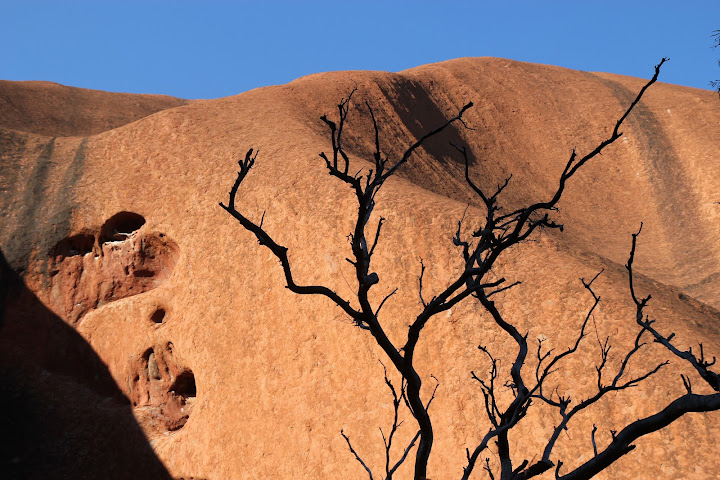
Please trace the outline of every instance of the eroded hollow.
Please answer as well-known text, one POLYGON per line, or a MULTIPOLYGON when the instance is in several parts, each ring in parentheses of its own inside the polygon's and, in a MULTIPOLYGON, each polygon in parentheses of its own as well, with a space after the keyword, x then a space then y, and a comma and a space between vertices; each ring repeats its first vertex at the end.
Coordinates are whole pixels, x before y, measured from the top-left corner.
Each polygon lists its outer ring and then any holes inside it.
POLYGON ((77 323, 87 312, 105 304, 154 289, 171 277, 179 255, 178 245, 161 232, 141 231, 133 234, 145 221, 140 215, 122 211, 106 223, 96 235, 86 232, 65 238, 57 244, 48 261, 48 271, 52 293, 50 298, 54 308, 72 324, 77 323), (106 243, 98 242, 98 238, 104 238, 106 243), (109 238, 121 239, 107 242, 109 238), (86 254, 94 252, 94 257, 86 254))
POLYGON ((177 377, 170 389, 176 395, 184 398, 185 400, 196 397, 196 387, 194 373, 190 370, 183 370, 177 377))
POLYGON ((53 250, 54 257, 62 257, 64 258, 76 256, 82 256, 88 253, 92 252, 95 241, 95 237, 91 234, 87 233, 82 233, 65 238, 60 241, 53 250))
POLYGON ((146 222, 144 217, 136 213, 124 211, 114 215, 105 222, 101 228, 100 235, 100 244, 113 241, 120 241, 124 240, 130 235, 141 228, 146 222))
POLYGON ((147 269, 139 269, 132 272, 135 277, 146 278, 150 278, 155 276, 155 272, 153 270, 147 269))
POLYGON ((128 375, 129 396, 138 418, 142 418, 145 423, 153 428, 168 431, 178 430, 186 424, 193 409, 197 395, 197 391, 194 374, 191 369, 184 366, 175 359, 172 349, 172 344, 168 342, 164 345, 157 345, 147 349, 141 354, 130 361, 128 375))
POLYGON ((151 321, 157 324, 159 324, 163 323, 166 313, 165 309, 161 308, 157 308, 152 314, 150 317, 151 321))

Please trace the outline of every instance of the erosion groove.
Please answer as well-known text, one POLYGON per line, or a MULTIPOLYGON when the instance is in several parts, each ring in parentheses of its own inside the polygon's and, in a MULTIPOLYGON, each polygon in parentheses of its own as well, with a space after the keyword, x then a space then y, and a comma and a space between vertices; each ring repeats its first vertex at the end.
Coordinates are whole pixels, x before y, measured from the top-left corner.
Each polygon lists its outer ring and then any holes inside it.
MULTIPOLYGON (((343 428, 368 464, 380 468, 385 461, 379 427, 388 434, 393 409, 374 342, 326 299, 298 299, 289 294, 276 261, 219 208, 238 172, 237 160, 250 148, 259 149, 256 166, 237 192, 237 205, 287 249, 299 285, 325 285, 345 299, 358 292, 348 238, 357 209, 352 191, 330 176, 318 154, 332 149, 321 115, 337 122, 337 102, 357 86, 343 142, 350 157, 350 174, 365 175, 373 165, 375 142, 367 101, 378 119, 382 154, 392 158, 471 100, 475 105, 463 118, 471 129, 453 128, 417 150, 378 196, 369 230, 385 217, 372 266, 379 279, 368 300, 374 307, 397 288, 381 309, 382 322, 391 340, 402 339, 421 308, 417 285, 423 259, 423 298, 437 296, 464 266, 452 239, 460 218, 475 226, 485 213, 464 178, 464 163, 449 142, 467 148, 471 178, 488 192, 513 175, 499 202, 507 213, 522 205, 550 199, 573 148, 583 156, 607 135, 645 80, 488 58, 464 58, 397 72, 336 72, 319 74, 221 99, 183 103, 171 101, 63 89, 49 84, 18 85, 0 81, 0 247, 17 282, 28 287, 22 297, 0 284, 0 294, 12 308, 0 313, 0 354, 14 379, 33 374, 32 383, 58 399, 41 419, 50 425, 56 408, 68 412, 43 442, 52 446, 77 437, 68 453, 50 449, 68 466, 86 467, 85 458, 113 458, 107 448, 123 435, 108 436, 100 453, 91 440, 106 423, 72 421, 102 403, 108 389, 126 397, 125 413, 143 429, 137 437, 173 478, 362 478, 363 471, 353 460, 339 431, 343 428), (65 389, 66 384, 90 385, 102 369, 102 390, 92 396, 65 389)), ((644 222, 636 258, 638 295, 653 295, 647 311, 664 333, 674 332, 678 346, 720 357, 720 202, 719 107, 714 92, 657 83, 623 125, 625 135, 574 177, 552 218, 565 226, 564 232, 545 231, 520 248, 511 250, 493 274, 523 284, 492 297, 502 314, 515 323, 534 354, 539 337, 558 353, 572 346, 590 302, 579 281, 605 269, 595 285, 602 300, 575 359, 564 366, 553 391, 577 401, 594 391, 600 340, 611 337, 607 369, 619 365, 621 352, 634 344, 634 308, 628 294, 626 263, 631 235, 644 222)), ((497 388, 502 389, 515 352, 483 310, 470 302, 456 305, 426 327, 417 349, 419 374, 440 382, 431 410, 436 435, 427 475, 434 479, 460 478, 466 455, 488 428, 481 391, 469 372, 486 373, 489 365, 477 347, 482 344, 499 360, 497 388)), ((597 479, 669 480, 717 478, 718 416, 697 414, 639 441, 636 449, 597 479)), ((558 437, 557 456, 565 470, 592 456, 591 431, 601 450, 625 424, 656 412, 682 387, 681 373, 698 385, 693 372, 675 365, 574 423, 558 437)), ((518 427, 515 458, 532 460, 559 419, 534 405, 518 427)), ((648 344, 646 356, 628 368, 643 373, 668 358, 658 344, 648 344)), ((393 441, 393 448, 408 445, 416 431, 407 414, 393 441)), ((36 478, 31 451, 19 464, 36 478)), ((420 396, 427 402, 435 382, 424 380, 420 396)), ((395 474, 398 479, 411 476, 405 465, 395 474)), ((40 421, 26 424, 29 439, 40 421)), ((12 424, 22 432, 24 417, 12 424)))

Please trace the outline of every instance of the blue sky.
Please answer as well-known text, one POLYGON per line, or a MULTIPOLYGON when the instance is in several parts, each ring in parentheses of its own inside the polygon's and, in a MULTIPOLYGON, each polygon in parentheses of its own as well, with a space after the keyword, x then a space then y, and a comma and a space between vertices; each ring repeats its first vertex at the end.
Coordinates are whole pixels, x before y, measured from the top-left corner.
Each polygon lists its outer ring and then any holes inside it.
POLYGON ((720 48, 712 49, 711 33, 720 28, 720 0, 590 1, 373 1, 209 1, 58 0, 54 1, 0 0, 0 80, 48 80, 68 85, 112 91, 166 94, 186 98, 213 98, 236 94, 256 87, 284 83, 304 75, 324 71, 358 69, 397 71, 419 65, 465 56, 493 56, 578 69, 647 77, 663 55, 672 58, 662 72, 661 81, 706 89, 709 81, 720 77, 720 48))

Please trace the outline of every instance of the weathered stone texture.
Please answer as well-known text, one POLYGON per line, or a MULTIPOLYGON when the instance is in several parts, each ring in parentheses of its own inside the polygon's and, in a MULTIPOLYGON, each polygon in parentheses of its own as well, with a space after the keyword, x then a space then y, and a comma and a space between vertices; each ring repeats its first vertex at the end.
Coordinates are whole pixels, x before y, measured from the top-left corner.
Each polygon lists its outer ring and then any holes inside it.
MULTIPOLYGON (((378 196, 376 215, 388 218, 373 262, 381 282, 373 290, 375 303, 397 286, 400 292, 383 308, 388 334, 399 343, 420 306, 417 291, 420 257, 427 266, 424 289, 428 297, 442 288, 461 266, 451 238, 467 204, 469 220, 483 214, 463 179, 463 166, 447 141, 468 144, 475 182, 490 190, 512 172, 513 178, 503 198, 508 209, 548 196, 573 147, 583 154, 606 136, 644 80, 487 58, 466 58, 399 72, 344 72, 320 74, 234 96, 167 109, 142 118, 136 112, 100 132, 32 106, 35 129, 24 129, 22 109, 12 118, 0 117, 1 202, 0 247, 34 294, 92 347, 127 400, 156 454, 174 477, 219 478, 363 478, 339 432, 342 427, 373 469, 383 464, 380 432, 391 420, 391 400, 382 380, 381 353, 371 339, 322 298, 299 298, 286 291, 278 262, 220 208, 235 177, 237 159, 250 147, 260 148, 257 165, 238 193, 238 209, 264 224, 277 241, 288 247, 298 282, 328 284, 344 297, 352 298, 353 272, 346 260, 354 207, 352 191, 328 176, 317 153, 331 149, 320 114, 334 115, 336 102, 357 85, 358 109, 350 112, 346 142, 356 169, 369 168, 374 141, 364 100, 370 101, 380 123, 383 150, 393 156, 471 99, 476 105, 465 117, 472 130, 455 129, 428 144, 378 196), (126 224, 102 228, 124 211, 126 224)), ((703 341, 707 351, 720 354, 720 206, 716 205, 720 184, 720 109, 712 92, 657 83, 629 119, 622 138, 574 178, 557 212, 565 233, 546 233, 508 253, 496 275, 524 282, 497 300, 506 316, 533 340, 542 336, 550 348, 567 348, 592 301, 577 280, 605 269, 596 286, 603 300, 595 317, 598 338, 612 337, 611 364, 615 366, 636 335, 624 267, 632 233, 645 221, 636 262, 640 295, 653 294, 650 312, 663 332, 675 332, 680 346, 703 341)), ((437 439, 429 467, 433 479, 459 478, 466 453, 487 429, 480 392, 469 375, 489 368, 476 345, 485 344, 501 362, 501 373, 506 375, 513 346, 476 304, 468 302, 434 320, 423 333, 417 356, 429 393, 435 374, 440 384, 432 409, 437 439)), ((718 414, 690 416, 638 443, 638 449, 598 478, 654 479, 717 478, 718 414)), ((557 454, 570 467, 592 454, 590 432, 595 422, 601 446, 627 422, 660 409, 682 388, 679 373, 688 371, 677 362, 644 385, 601 403, 592 415, 581 416, 558 443, 557 454)), ((579 399, 593 388, 599 347, 593 331, 578 354, 556 376, 559 392, 579 399)), ((538 407, 513 434, 517 460, 535 457, 556 417, 538 407)), ((0 332, 7 342, 32 342, 32 334, 13 316, 0 332)), ((637 373, 669 357, 653 344, 632 369, 637 373)), ((97 102, 110 118, 127 103, 97 102)), ((400 430, 399 445, 415 434, 409 418, 400 430)))

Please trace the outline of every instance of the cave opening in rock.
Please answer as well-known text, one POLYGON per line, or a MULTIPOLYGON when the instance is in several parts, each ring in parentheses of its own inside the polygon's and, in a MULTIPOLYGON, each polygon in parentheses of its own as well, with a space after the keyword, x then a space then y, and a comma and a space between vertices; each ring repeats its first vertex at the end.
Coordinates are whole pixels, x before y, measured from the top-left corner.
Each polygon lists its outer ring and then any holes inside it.
POLYGON ((165 309, 161 308, 157 308, 152 314, 150 318, 152 322, 156 323, 157 324, 163 323, 166 313, 165 309))
POLYGON ((170 390, 177 395, 185 398, 186 399, 196 397, 196 386, 194 374, 191 370, 183 370, 177 377, 170 390))
POLYGON ((100 237, 100 243, 115 241, 121 241, 126 239, 130 235, 142 227, 146 222, 144 217, 136 213, 124 211, 114 215, 105 222, 101 228, 100 237))
POLYGON ((60 241, 56 246, 53 251, 54 256, 70 257, 75 256, 82 256, 88 253, 92 252, 95 241, 95 237, 88 233, 81 233, 66 238, 60 241))
POLYGON ((155 272, 149 269, 139 269, 132 272, 135 277, 142 278, 151 278, 155 276, 155 272))

